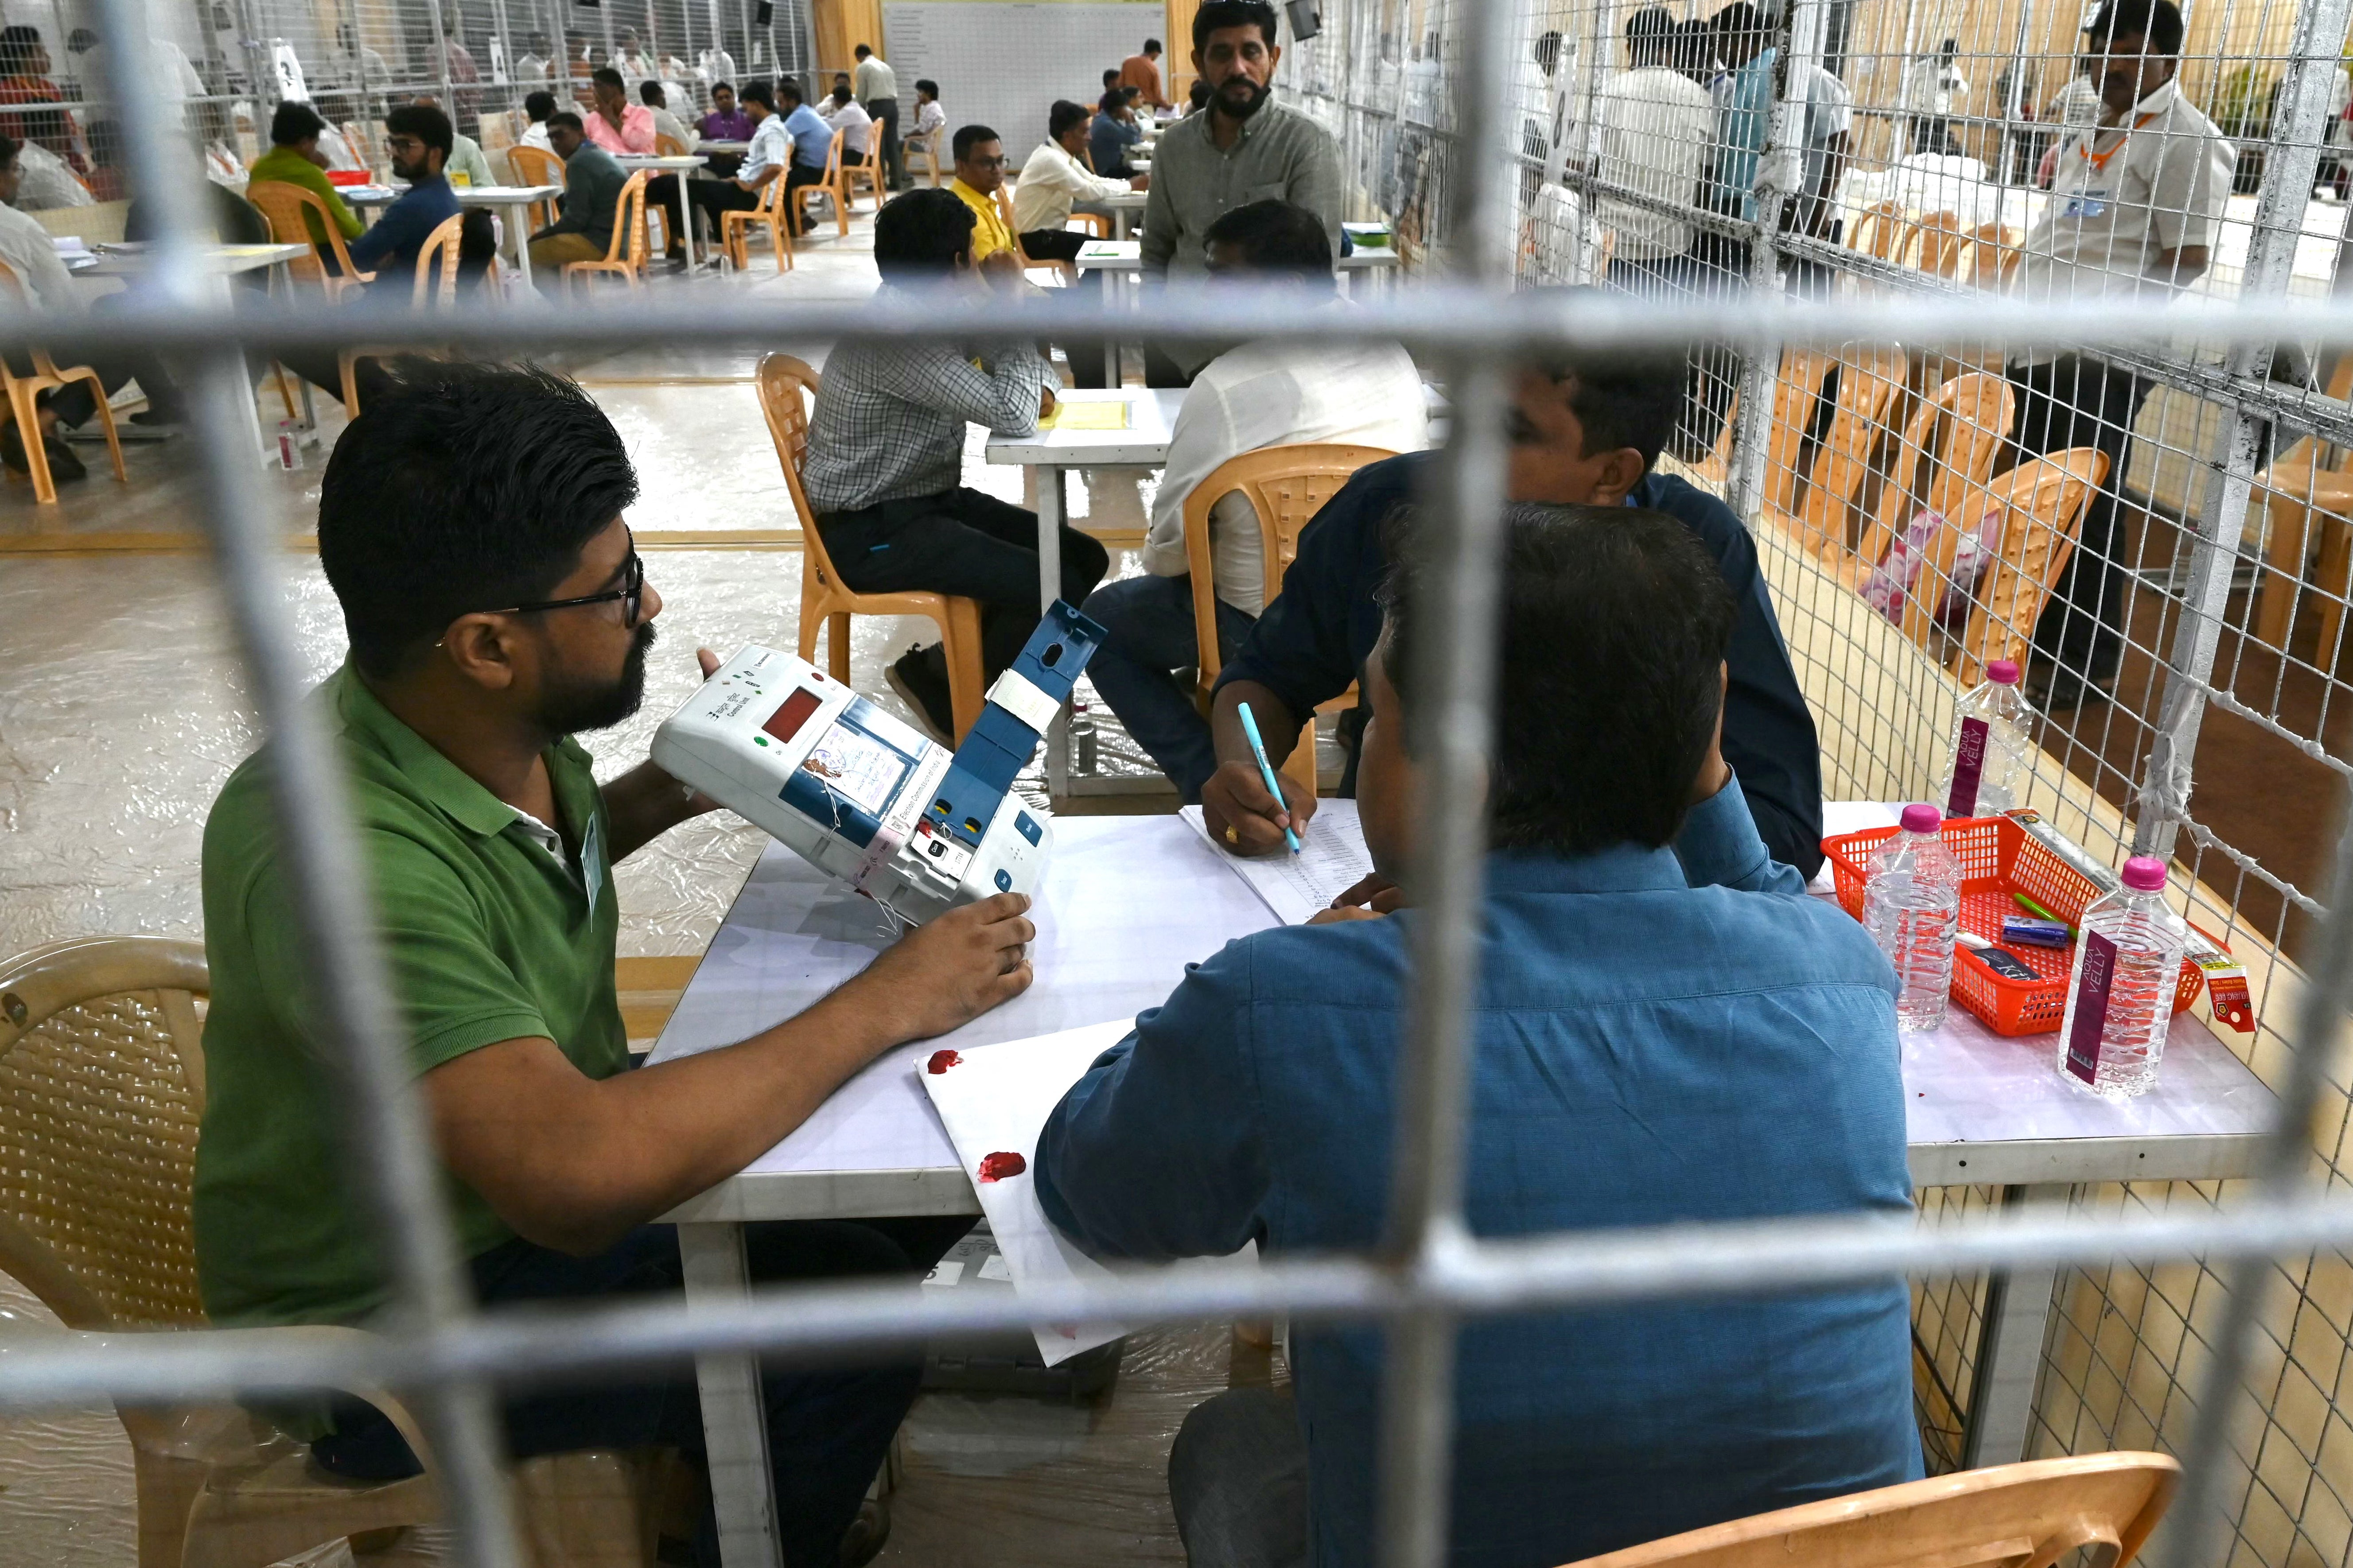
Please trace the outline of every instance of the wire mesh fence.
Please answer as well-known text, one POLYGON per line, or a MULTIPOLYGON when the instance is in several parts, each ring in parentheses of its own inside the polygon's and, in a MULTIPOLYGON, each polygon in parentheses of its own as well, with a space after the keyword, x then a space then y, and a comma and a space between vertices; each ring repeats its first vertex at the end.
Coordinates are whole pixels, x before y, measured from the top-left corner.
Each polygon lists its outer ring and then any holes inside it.
MULTIPOLYGON (((1810 1224, 1741 1236, 1629 1236, 1474 1246, 1458 1235, 1454 1184, 1476 829, 1441 813, 1428 841, 1452 847, 1430 907, 1396 1212, 1407 1218, 1389 1258, 1275 1267, 1246 1286, 1134 1285, 1031 1307, 1072 1319, 1271 1310, 1387 1317, 1398 1347, 1385 1448, 1392 1561, 1438 1562, 1443 1545, 1447 1344, 1460 1313, 1913 1272, 1917 1401, 1932 1462, 1966 1465, 1988 1401, 1987 1331, 2039 1289, 2056 1304, 2025 1407, 2030 1454, 2149 1445, 2189 1453, 2237 1563, 2353 1562, 2353 1428, 2337 1405, 2353 1337, 2345 1212, 2297 1201, 2293 1177, 2336 1178, 2353 1090, 2324 1059, 2346 984, 2326 898, 2347 766, 2337 653, 2353 574, 2343 479, 2353 441, 2353 331, 2332 310, 2347 247, 2346 0, 2193 7, 2179 44, 2121 50, 2073 7, 1807 0, 1783 14, 1586 5, 1327 2, 1321 35, 1292 47, 1283 90, 1335 133, 1358 212, 1380 218, 1432 285, 1367 306, 1349 326, 1147 304, 1123 330, 1398 334, 1441 368, 1455 399, 1453 604, 1462 626, 1482 625, 1503 456, 1501 366, 1514 343, 1587 331, 1668 338, 1703 328, 1672 462, 1730 497, 1749 524, 1821 733, 1830 796, 1918 799, 1936 787, 1957 695, 2001 658, 2021 663, 2041 715, 2024 803, 2110 863, 2134 849, 2171 858, 2176 901, 2246 964, 2257 1026, 2228 1037, 2289 1108, 2266 1209, 2224 1181, 2076 1188, 2060 1222, 1992 1187, 1932 1189, 1915 1232, 1810 1224), (1628 309, 1512 310, 1512 280, 1599 285, 1628 309), (2036 333, 1979 302, 1998 296, 2044 307, 2036 333), (2280 310, 2161 313, 2179 296, 2280 310)), ((521 93, 608 63, 702 107, 711 82, 813 66, 805 5, 263 4, 187 8, 109 0, 85 17, 59 2, 19 23, 0 113, 92 201, 136 195, 161 212, 153 298, 74 331, 96 345, 153 335, 185 356, 207 464, 206 518, 262 712, 289 754, 280 802, 343 1039, 352 1123, 406 1310, 385 1349, 327 1353, 289 1342, 60 1344, 0 1363, 0 1401, 296 1385, 381 1375, 417 1390, 474 1560, 512 1560, 486 1398, 498 1375, 702 1348, 825 1349, 919 1336, 987 1313, 853 1290, 763 1297, 743 1313, 484 1321, 462 1306, 426 1141, 411 1110, 322 739, 305 721, 242 448, 252 411, 237 342, 341 342, 363 328, 308 309, 232 314, 201 259, 208 229, 184 174, 195 156, 241 169, 281 98, 310 98, 370 164, 384 105, 431 95, 491 153, 514 136, 521 93)), ((591 313, 554 327, 481 317, 484 347, 846 331, 938 334, 959 316, 733 305, 591 313)), ((1489 697, 1480 659, 1446 664, 1455 714, 1437 795, 1476 766, 1489 697)), ((365 313, 364 331, 426 343, 451 330, 365 313)), ((19 343, 57 324, 15 312, 0 333, 19 343)), ((2223 1562, 2178 1528, 2179 1561, 2223 1562)))

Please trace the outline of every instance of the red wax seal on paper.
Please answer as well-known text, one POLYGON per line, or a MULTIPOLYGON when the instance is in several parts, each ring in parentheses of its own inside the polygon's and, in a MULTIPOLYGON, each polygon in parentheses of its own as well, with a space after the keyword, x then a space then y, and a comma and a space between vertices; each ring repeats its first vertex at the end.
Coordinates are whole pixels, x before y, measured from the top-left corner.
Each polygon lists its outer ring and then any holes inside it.
POLYGON ((943 1048, 933 1053, 926 1063, 926 1071, 932 1075, 942 1075, 949 1068, 962 1063, 961 1056, 954 1049, 943 1048))
POLYGON ((979 1163, 976 1181, 983 1184, 990 1183, 1020 1175, 1026 1172, 1027 1164, 1025 1156, 1013 1151, 989 1153, 979 1163))

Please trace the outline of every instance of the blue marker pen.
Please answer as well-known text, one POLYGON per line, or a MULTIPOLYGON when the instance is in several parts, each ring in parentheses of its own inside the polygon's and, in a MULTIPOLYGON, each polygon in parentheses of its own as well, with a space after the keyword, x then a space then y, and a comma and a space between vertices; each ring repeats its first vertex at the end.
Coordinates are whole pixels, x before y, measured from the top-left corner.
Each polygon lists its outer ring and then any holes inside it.
MULTIPOLYGON (((1274 770, 1269 761, 1255 719, 1248 703, 1240 702, 1237 708, 1249 742, 1267 788, 1280 805, 1284 798, 1274 770)), ((1286 826, 1283 831, 1286 846, 1293 854, 1301 853, 1300 841, 1293 831, 1286 826)))

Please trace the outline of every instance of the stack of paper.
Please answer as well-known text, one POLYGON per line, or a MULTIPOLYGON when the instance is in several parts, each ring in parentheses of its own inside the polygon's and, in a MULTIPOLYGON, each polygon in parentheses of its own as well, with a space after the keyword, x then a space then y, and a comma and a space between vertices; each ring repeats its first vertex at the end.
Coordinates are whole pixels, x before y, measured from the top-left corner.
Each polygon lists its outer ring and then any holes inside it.
MULTIPOLYGON (((972 1050, 935 1050, 919 1074, 970 1179, 1018 1292, 1075 1280, 1109 1279, 1113 1268, 1088 1256, 1050 1226, 1036 1198, 1033 1170, 1039 1134, 1055 1106, 1101 1053, 1124 1037, 1131 1026, 1123 1020, 972 1050)), ((1053 1367, 1072 1355, 1123 1336, 1139 1325, 1036 1324, 1032 1331, 1045 1364, 1053 1367)), ((1186 1270, 1255 1268, 1255 1246, 1227 1258, 1198 1259, 1157 1267, 1186 1270)), ((1121 1272, 1134 1272, 1139 1266, 1121 1264, 1121 1272)))
POLYGON ((1211 840, 1199 805, 1183 806, 1182 816, 1213 847, 1220 859, 1261 897, 1273 913, 1287 925, 1303 923, 1373 870, 1354 799, 1328 799, 1319 801, 1296 855, 1282 851, 1263 857, 1234 857, 1211 840))

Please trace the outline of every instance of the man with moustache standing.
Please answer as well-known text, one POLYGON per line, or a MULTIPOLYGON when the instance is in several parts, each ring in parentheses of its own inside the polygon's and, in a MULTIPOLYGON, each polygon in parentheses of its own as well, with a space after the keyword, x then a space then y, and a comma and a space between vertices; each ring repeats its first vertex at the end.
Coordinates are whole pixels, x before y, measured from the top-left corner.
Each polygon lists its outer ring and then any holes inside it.
MULTIPOLYGON (((1337 147, 1329 133, 1308 119, 1270 100, 1278 58, 1276 12, 1265 0, 1207 0, 1194 18, 1192 58, 1198 79, 1209 88, 1208 112, 1188 116, 1163 135, 1155 152, 1141 244, 1142 269, 1147 287, 1198 288, 1208 279, 1207 233, 1227 211, 1262 201, 1278 200, 1306 208, 1323 223, 1335 256, 1341 253, 1342 188, 1337 147)), ((1181 387, 1216 354, 1215 345, 1186 345, 1168 350, 1146 343, 1147 384, 1157 387, 1181 387)))

